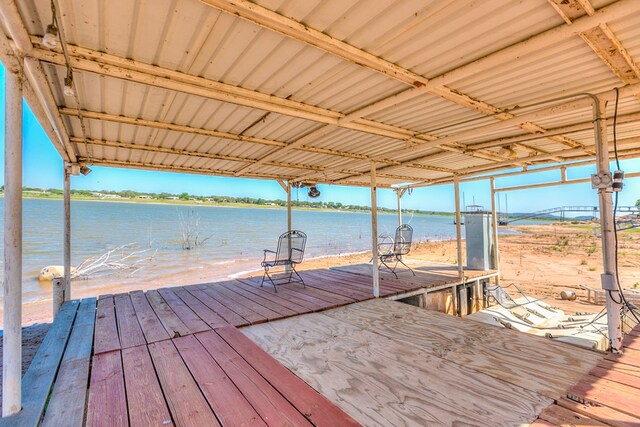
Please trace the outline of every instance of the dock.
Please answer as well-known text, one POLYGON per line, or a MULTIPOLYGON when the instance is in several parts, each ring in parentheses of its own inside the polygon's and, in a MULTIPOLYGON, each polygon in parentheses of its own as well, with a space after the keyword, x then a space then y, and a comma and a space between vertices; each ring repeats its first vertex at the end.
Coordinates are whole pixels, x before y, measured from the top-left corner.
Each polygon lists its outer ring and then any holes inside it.
MULTIPOLYGON (((604 354, 402 303, 406 295, 464 285, 442 266, 427 265, 414 276, 401 271, 398 279, 383 272, 380 288, 384 298, 371 298, 370 278, 358 272, 360 267, 302 271, 306 286, 290 284, 260 287, 261 277, 104 296, 66 302, 23 379, 24 407, 18 416, 2 419, 0 425, 75 425, 79 426, 198 425, 449 425, 457 420, 469 425, 527 425, 545 414, 566 411, 571 393, 579 394, 584 381, 600 371, 608 384, 639 374, 601 371, 614 362, 604 354), (429 272, 440 267, 440 284, 429 272)), ((490 272, 469 272, 470 280, 486 277, 490 272)), ((636 360, 634 354, 626 355, 623 361, 636 360)))

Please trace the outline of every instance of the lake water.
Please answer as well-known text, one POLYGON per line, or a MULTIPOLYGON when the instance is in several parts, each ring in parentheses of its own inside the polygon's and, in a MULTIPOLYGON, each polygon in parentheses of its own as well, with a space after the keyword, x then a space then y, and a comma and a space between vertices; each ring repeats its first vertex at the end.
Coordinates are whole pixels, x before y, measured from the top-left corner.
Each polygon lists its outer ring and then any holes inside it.
MULTIPOLYGON (((142 269, 133 274, 115 273, 72 282, 75 289, 114 283, 133 283, 140 280, 166 282, 175 276, 175 284, 180 284, 179 276, 184 272, 207 271, 210 278, 225 279, 235 274, 259 269, 263 248, 275 249, 278 236, 286 230, 286 209, 236 208, 201 206, 186 206, 87 201, 72 201, 72 265, 76 266, 88 258, 94 258, 122 245, 135 244, 137 250, 148 250, 143 256, 153 255, 153 259, 145 261, 142 269), (182 246, 180 217, 193 224, 198 221, 197 230, 201 238, 209 238, 204 244, 193 250, 184 250, 182 246)), ((23 212, 24 230, 23 275, 24 302, 35 301, 51 295, 51 284, 37 282, 38 272, 47 265, 63 265, 63 204, 61 200, 25 199, 23 212)), ((336 212, 293 210, 293 228, 304 231, 308 236, 305 258, 311 258, 360 252, 370 249, 371 230, 370 213, 336 212)), ((455 239, 455 227, 451 216, 415 216, 404 214, 404 222, 414 227, 414 241, 455 239)), ((392 234, 397 226, 397 216, 393 214, 380 214, 378 218, 379 234, 392 234)), ((0 199, 0 211, 5 202, 0 199)))

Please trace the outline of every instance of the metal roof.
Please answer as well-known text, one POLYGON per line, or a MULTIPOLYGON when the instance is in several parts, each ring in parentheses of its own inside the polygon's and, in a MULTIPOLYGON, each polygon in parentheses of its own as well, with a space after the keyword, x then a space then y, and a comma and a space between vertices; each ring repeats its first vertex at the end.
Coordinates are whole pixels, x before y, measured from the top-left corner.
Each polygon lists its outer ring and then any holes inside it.
MULTIPOLYGON (((593 158, 592 110, 586 99, 554 99, 589 92, 614 101, 613 88, 620 88, 617 135, 623 157, 640 155, 640 3, 636 0, 530 0, 522 3, 508 0, 408 0, 388 2, 371 0, 108 0, 8 0, 0 3, 0 55, 5 65, 25 70, 28 100, 62 157, 69 162, 194 173, 369 186, 371 163, 376 162, 378 186, 447 182, 457 175, 494 172, 510 168, 593 158), (52 3, 66 51, 44 47, 41 39, 52 20, 52 3), (63 88, 69 66, 76 96, 65 95, 63 88)), ((614 103, 609 101, 606 112, 610 120, 614 103)))

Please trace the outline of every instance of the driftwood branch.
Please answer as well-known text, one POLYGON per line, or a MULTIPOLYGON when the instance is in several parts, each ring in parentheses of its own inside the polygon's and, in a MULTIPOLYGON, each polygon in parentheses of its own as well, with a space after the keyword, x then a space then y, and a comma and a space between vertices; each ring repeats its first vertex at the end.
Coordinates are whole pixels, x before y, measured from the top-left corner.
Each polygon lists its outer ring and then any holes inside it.
POLYGON ((86 278, 107 273, 118 272, 125 272, 129 274, 133 274, 140 270, 152 260, 157 251, 150 253, 151 249, 135 250, 137 244, 131 243, 111 249, 99 256, 85 259, 79 265, 72 269, 71 278, 86 278))

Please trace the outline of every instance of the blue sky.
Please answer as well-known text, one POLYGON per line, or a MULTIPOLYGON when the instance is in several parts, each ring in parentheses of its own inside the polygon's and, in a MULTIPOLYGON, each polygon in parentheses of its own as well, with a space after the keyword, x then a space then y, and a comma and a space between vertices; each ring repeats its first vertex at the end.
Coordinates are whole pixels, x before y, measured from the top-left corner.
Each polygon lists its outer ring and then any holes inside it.
MULTIPOLYGON (((87 176, 72 177, 72 189, 123 190, 127 189, 144 192, 162 192, 177 193, 186 192, 196 195, 220 195, 258 197, 269 199, 285 199, 285 193, 275 181, 269 181, 136 170, 99 167, 92 167, 93 172, 87 176)), ((24 162, 23 179, 24 186, 46 188, 62 188, 62 160, 25 103, 24 116, 24 162)), ((506 195, 510 212, 528 212, 565 205, 597 205, 597 193, 587 184, 571 185, 501 193, 502 211, 506 195)), ((454 211, 453 188, 452 184, 441 186, 415 189, 412 194, 403 196, 403 208, 442 211, 454 211)), ((366 188, 320 185, 321 195, 318 200, 364 205, 370 205, 370 190, 366 188)), ((467 204, 475 203, 491 208, 489 180, 461 184, 461 191, 467 204)), ((497 188, 557 180, 560 172, 544 172, 537 174, 525 175, 495 180, 497 188)), ((0 65, 0 117, 0 168, 2 172, 0 179, 4 181, 4 68, 0 65)), ((626 180, 624 191, 620 195, 620 205, 633 205, 640 197, 640 178, 626 180)), ((379 206, 396 207, 396 194, 390 190, 380 189, 378 195, 379 206)), ((594 166, 568 169, 568 179, 587 177, 596 170, 594 166)), ((627 172, 640 171, 640 160, 622 161, 622 169, 627 172)), ((300 190, 300 200, 306 200, 306 191, 300 190)))

